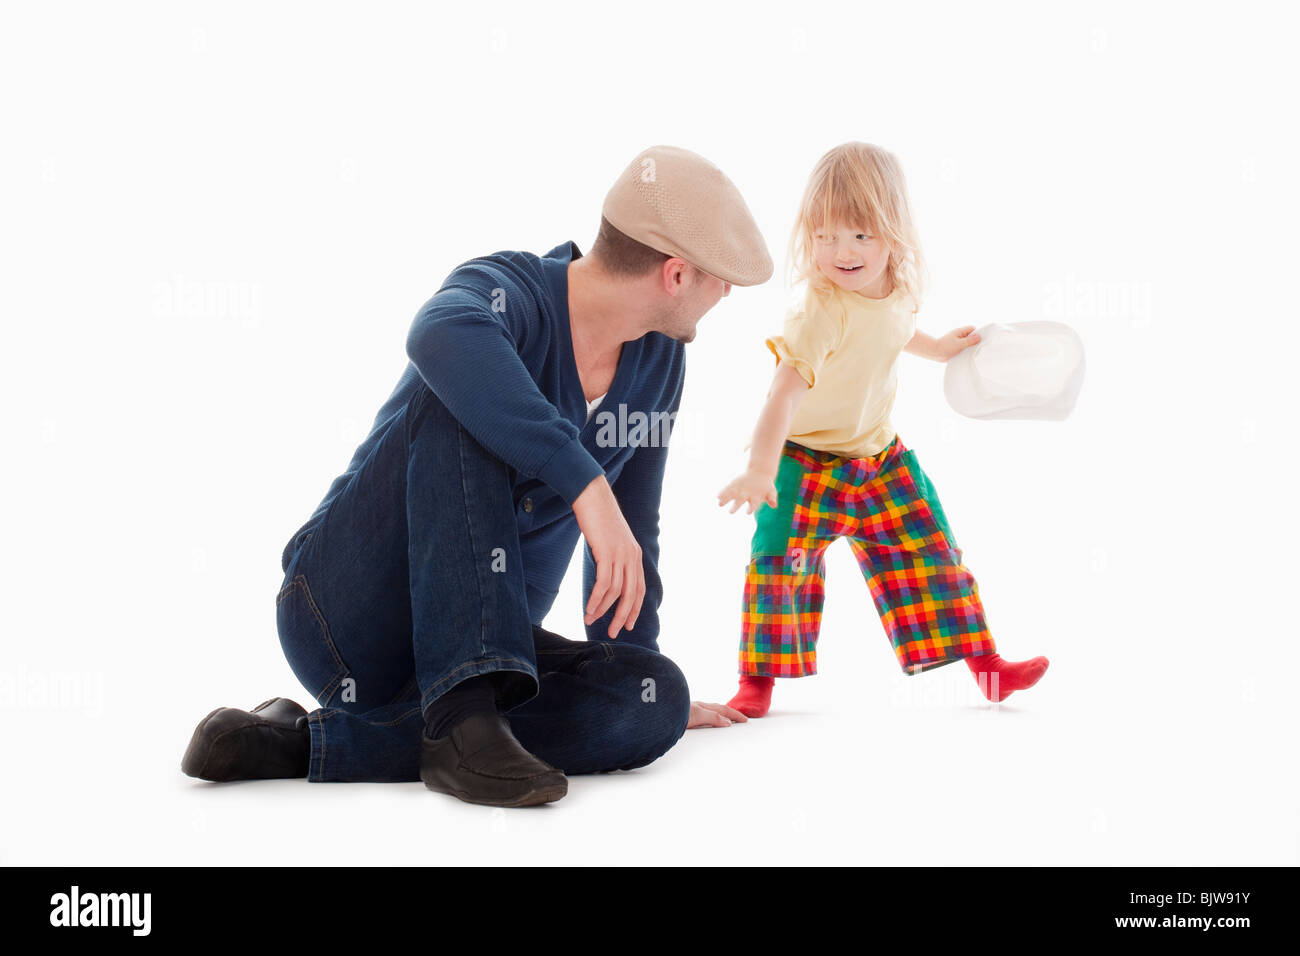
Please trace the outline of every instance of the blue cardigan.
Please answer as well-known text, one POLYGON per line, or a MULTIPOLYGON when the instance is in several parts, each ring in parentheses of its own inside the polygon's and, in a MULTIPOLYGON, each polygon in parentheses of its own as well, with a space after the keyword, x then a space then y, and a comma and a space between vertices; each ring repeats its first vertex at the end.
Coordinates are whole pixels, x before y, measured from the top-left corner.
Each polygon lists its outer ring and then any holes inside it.
MULTIPOLYGON (((685 372, 684 345, 655 331, 624 345, 610 389, 590 421, 574 358, 569 323, 567 265, 583 255, 574 242, 566 242, 540 257, 529 252, 501 251, 459 264, 415 317, 406 341, 409 363, 344 473, 336 479, 312 516, 292 537, 281 555, 286 570, 299 536, 314 527, 423 380, 477 441, 516 471, 514 497, 531 623, 540 625, 554 602, 580 533, 571 503, 603 471, 642 551, 647 591, 635 629, 621 632, 618 640, 657 649, 662 584, 658 571, 659 508, 670 427, 679 408, 685 372)), ((584 545, 583 607, 595 582, 595 568, 590 549, 584 545)), ((589 640, 604 639, 615 607, 586 628, 589 640)))

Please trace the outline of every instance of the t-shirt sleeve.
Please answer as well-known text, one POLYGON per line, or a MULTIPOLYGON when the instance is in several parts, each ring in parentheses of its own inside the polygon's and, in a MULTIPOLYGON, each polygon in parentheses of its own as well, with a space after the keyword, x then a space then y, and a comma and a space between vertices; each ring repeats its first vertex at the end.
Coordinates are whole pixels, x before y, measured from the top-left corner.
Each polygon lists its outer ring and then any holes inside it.
MULTIPOLYGON (((407 354, 434 394, 477 441, 520 474, 542 480, 571 505, 591 481, 605 472, 579 441, 577 428, 544 396, 521 359, 512 326, 500 311, 492 308, 494 290, 455 284, 442 287, 417 314, 406 340, 407 354)), ((507 294, 509 302, 526 302, 527 293, 513 285, 507 294)))
POLYGON ((783 326, 783 334, 767 338, 764 343, 779 361, 794 367, 811 387, 815 385, 816 379, 828 357, 839 347, 843 330, 843 320, 822 304, 813 304, 806 307, 795 307, 788 310, 783 326))

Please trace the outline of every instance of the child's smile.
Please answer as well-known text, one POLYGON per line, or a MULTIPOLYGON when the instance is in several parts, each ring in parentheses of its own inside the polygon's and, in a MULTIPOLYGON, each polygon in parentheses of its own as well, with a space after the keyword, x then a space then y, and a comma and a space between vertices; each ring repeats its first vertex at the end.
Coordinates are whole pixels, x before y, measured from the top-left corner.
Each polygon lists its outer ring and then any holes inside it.
POLYGON ((865 227, 851 228, 839 223, 832 232, 817 228, 814 233, 814 257, 820 271, 836 285, 848 291, 859 292, 871 298, 884 298, 888 293, 890 280, 886 274, 889 258, 887 244, 865 227))

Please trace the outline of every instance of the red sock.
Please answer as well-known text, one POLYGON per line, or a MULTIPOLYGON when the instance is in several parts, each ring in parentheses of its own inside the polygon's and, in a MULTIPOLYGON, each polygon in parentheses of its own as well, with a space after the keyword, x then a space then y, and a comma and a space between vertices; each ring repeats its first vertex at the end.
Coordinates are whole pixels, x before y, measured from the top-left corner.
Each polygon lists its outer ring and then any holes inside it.
POLYGON ((1014 691, 1026 689, 1034 685, 1046 671, 1049 662, 1046 657, 1039 656, 1023 662, 1007 662, 996 653, 965 658, 982 691, 990 701, 999 702, 1005 699, 1014 691))
POLYGON ((761 718, 769 711, 771 695, 775 679, 771 677, 743 675, 740 680, 740 688, 737 694, 728 702, 729 706, 752 718, 761 718))

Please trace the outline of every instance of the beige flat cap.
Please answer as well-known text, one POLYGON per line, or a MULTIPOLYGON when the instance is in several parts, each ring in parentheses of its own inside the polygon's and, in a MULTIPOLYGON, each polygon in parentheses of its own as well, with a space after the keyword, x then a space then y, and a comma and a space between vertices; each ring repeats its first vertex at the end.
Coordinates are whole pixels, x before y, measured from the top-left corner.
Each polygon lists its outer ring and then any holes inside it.
POLYGON ((667 255, 680 257, 700 269, 737 286, 755 286, 770 279, 774 266, 757 226, 738 189, 720 169, 700 155, 681 148, 661 145, 647 148, 634 158, 607 193, 601 214, 622 233, 667 255))

